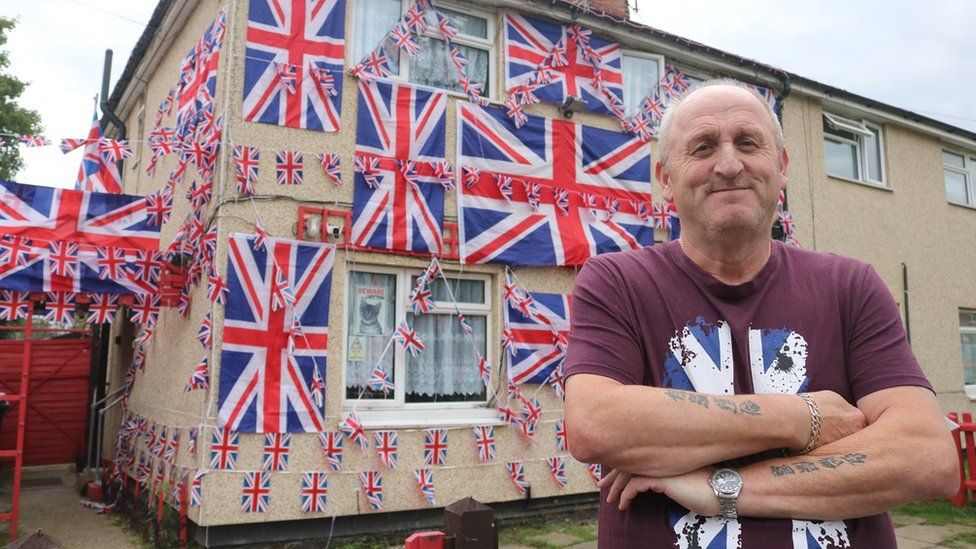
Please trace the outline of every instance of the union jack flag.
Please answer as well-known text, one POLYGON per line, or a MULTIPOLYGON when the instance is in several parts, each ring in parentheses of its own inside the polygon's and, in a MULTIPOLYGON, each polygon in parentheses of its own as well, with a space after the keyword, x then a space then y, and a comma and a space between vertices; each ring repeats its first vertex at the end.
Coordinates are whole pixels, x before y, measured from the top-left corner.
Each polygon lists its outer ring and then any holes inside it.
POLYGON ((420 468, 418 469, 414 469, 413 474, 419 488, 421 492, 430 506, 434 506, 436 503, 436 494, 432 470, 428 468, 420 468))
POLYGON ((479 458, 483 462, 494 461, 496 455, 495 440, 493 432, 493 426, 489 425, 483 425, 473 427, 476 448, 479 458))
POLYGON ((433 302, 431 298, 432 294, 429 288, 429 280, 427 276, 421 276, 418 280, 416 285, 409 295, 408 301, 408 305, 414 315, 419 315, 428 312, 433 306, 433 302))
POLYGON ((325 369, 328 333, 328 320, 334 248, 329 245, 270 238, 265 250, 254 250, 254 237, 236 234, 228 240, 228 291, 222 343, 218 423, 238 431, 253 432, 319 432, 323 430, 322 410, 314 404, 309 388, 315 368, 325 369), (276 310, 272 305, 272 287, 280 276, 295 297, 276 310), (295 320, 302 326, 303 337, 292 339, 291 334, 295 320))
POLYGON ((523 434, 528 437, 533 437, 535 433, 543 411, 541 404, 535 397, 522 400, 523 408, 523 414, 520 420, 523 434))
POLYGON ((266 433, 265 440, 262 467, 262 471, 282 471, 286 469, 291 445, 291 435, 288 433, 266 433))
POLYGON ((597 483, 602 477, 602 464, 588 464, 587 468, 594 483, 597 483))
POLYGON ((617 114, 623 99, 621 58, 621 48, 618 44, 589 35, 589 31, 532 18, 509 11, 505 17, 506 87, 508 92, 528 92, 541 100, 561 103, 569 96, 581 97, 585 102, 588 110, 604 114, 617 114), (540 66, 547 70, 539 71, 540 66))
POLYGON ((421 354, 425 348, 424 344, 417 336, 415 331, 403 320, 393 334, 395 340, 410 356, 415 358, 421 354))
POLYGON ((135 296, 132 304, 130 307, 130 319, 133 323, 144 324, 148 328, 155 326, 158 317, 158 313, 161 302, 161 298, 159 294, 140 294, 135 296))
POLYGON ((425 434, 424 445, 424 465, 440 466, 446 464, 448 437, 447 430, 442 428, 436 429, 427 429, 425 434))
POLYGON ((559 363, 553 370, 551 375, 548 380, 548 382, 553 389, 558 399, 564 399, 565 391, 565 377, 563 371, 563 364, 559 363))
POLYGON ((363 492, 372 510, 381 510, 383 501, 382 475, 380 471, 365 471, 359 473, 363 492))
POLYGON ((242 196, 249 196, 254 194, 254 184, 258 178, 258 173, 260 162, 260 149, 256 147, 240 145, 233 145, 233 157, 235 165, 236 180, 238 185, 238 194, 242 196))
POLYGON ((195 427, 188 430, 187 451, 188 455, 192 456, 196 456, 196 448, 198 432, 198 428, 195 427))
POLYGON ((236 468, 236 464, 239 446, 238 441, 239 437, 238 433, 234 432, 227 428, 213 430, 211 442, 211 450, 210 469, 216 469, 231 470, 236 468))
POLYGON ((212 330, 211 313, 208 311, 205 315, 196 336, 198 340, 205 349, 210 349, 212 342, 212 330))
POLYGON ((20 140, 25 146, 30 147, 37 147, 48 146, 52 143, 48 138, 42 135, 36 135, 24 134, 20 136, 20 140))
POLYGON ((107 294, 96 294, 91 294, 91 298, 88 307, 88 317, 87 322, 90 324, 111 324, 114 320, 115 314, 118 308, 118 296, 107 294))
POLYGON ((794 234, 795 230, 795 224, 793 220, 789 211, 784 210, 777 213, 777 217, 782 229, 784 235, 788 237, 794 234))
POLYGON ((316 513, 324 511, 327 504, 328 488, 328 473, 315 471, 303 473, 302 480, 302 489, 301 493, 302 511, 305 513, 316 513))
POLYGON ((195 390, 205 390, 209 388, 209 378, 208 357, 204 356, 199 363, 191 375, 184 389, 184 392, 189 392, 195 390))
POLYGON ((522 461, 511 461, 506 463, 506 468, 511 480, 520 494, 525 494, 530 485, 525 476, 524 466, 522 461))
POLYGON ((160 227, 152 225, 144 196, 100 193, 0 182, 0 285, 8 289, 27 291, 64 291, 120 294, 155 292, 155 282, 150 280, 132 280, 128 275, 110 279, 99 276, 104 272, 99 263, 98 247, 115 247, 130 251, 158 249, 160 227))
POLYGON ((558 419, 556 422, 556 436, 557 448, 559 452, 564 452, 568 451, 568 445, 567 432, 564 419, 558 419))
POLYGON ((650 162, 649 145, 625 134, 529 115, 525 125, 517 130, 500 109, 483 108, 458 102, 460 133, 458 140, 458 161, 481 172, 476 183, 459 190, 459 217, 461 221, 461 254, 463 263, 496 262, 523 265, 582 265, 589 257, 602 253, 633 249, 653 244, 653 229, 646 225, 631 203, 650 200, 650 162), (510 203, 493 181, 496 174, 532 183, 527 194, 524 184, 514 186, 510 203), (618 200, 620 207, 611 220, 594 216, 596 197, 618 200), (534 184, 569 191, 568 215, 564 215, 555 192, 546 192, 535 198, 534 184))
POLYGON ((564 457, 559 456, 547 458, 547 464, 549 468, 550 474, 553 479, 560 488, 563 488, 568 483, 568 479, 566 473, 564 457))
POLYGON ((377 364, 374 368, 366 385, 373 391, 380 391, 386 394, 395 389, 394 383, 391 381, 389 376, 383 368, 382 364, 377 364))
POLYGON ((172 430, 172 438, 167 439, 163 453, 162 458, 165 462, 172 464, 175 462, 176 455, 179 445, 179 438, 180 432, 179 428, 174 427, 172 430))
POLYGON ((339 130, 344 56, 344 45, 346 0, 322 0, 310 3, 306 0, 250 0, 246 43, 243 110, 245 120, 320 131, 334 132, 339 130), (301 72, 295 79, 293 93, 281 84, 281 76, 275 63, 292 65, 301 72), (327 71, 333 80, 331 86, 320 77, 323 73, 320 69, 327 71))
POLYGON ((355 410, 343 415, 343 420, 339 423, 339 427, 348 438, 359 446, 363 450, 368 449, 369 444, 365 434, 363 425, 357 413, 356 414, 355 410))
POLYGON ((83 157, 75 184, 75 188, 79 190, 112 193, 122 193, 121 178, 115 163, 106 158, 100 148, 99 143, 102 137, 101 127, 98 120, 97 109, 93 113, 92 125, 87 137, 84 141, 83 157))
POLYGON ((99 140, 99 151, 111 162, 115 162, 119 160, 129 158, 133 156, 132 150, 128 140, 117 140, 103 138, 99 140))
POLYGON ((352 238, 354 245, 405 251, 441 253, 443 245, 444 187, 437 181, 433 163, 445 161, 445 127, 446 93, 419 89, 409 85, 386 81, 360 81, 360 90, 356 144, 357 162, 370 166, 375 175, 359 173, 355 175, 352 238), (370 186, 367 175, 371 176, 376 184, 370 186))
POLYGON ((27 317, 30 301, 29 300, 29 293, 13 290, 0 290, 0 320, 7 321, 15 321, 27 317))
POLYGON ((49 292, 47 296, 45 320, 52 323, 70 323, 74 321, 75 305, 75 294, 71 292, 49 292))
POLYGON ((190 493, 189 506, 197 506, 201 504, 202 500, 202 482, 204 477, 209 471, 205 469, 198 469, 194 474, 194 476, 190 486, 190 493))
POLYGON ((507 353, 510 379, 517 384, 528 382, 533 383, 545 383, 556 367, 562 364, 565 353, 565 347, 561 342, 568 339, 572 306, 572 296, 564 294, 530 293, 532 304, 528 315, 517 307, 513 307, 510 300, 506 302, 505 328, 511 335, 511 352, 507 353))
POLYGON ((279 185, 297 185, 303 183, 303 156, 301 152, 293 151, 279 151, 276 156, 276 180, 279 185))
POLYGON ((398 461, 398 437, 396 431, 385 430, 376 432, 374 441, 376 450, 381 462, 385 466, 389 469, 395 469, 398 461))
POLYGON ((319 161, 327 180, 335 186, 340 188, 341 186, 340 155, 333 153, 323 153, 315 155, 319 161))
POLYGON ((260 513, 267 512, 269 507, 270 489, 270 474, 262 471, 244 473, 242 500, 242 508, 244 512, 251 513, 260 513))
POLYGON ((338 432, 330 431, 319 434, 323 457, 330 470, 337 471, 341 469, 343 454, 343 443, 342 434, 338 432))

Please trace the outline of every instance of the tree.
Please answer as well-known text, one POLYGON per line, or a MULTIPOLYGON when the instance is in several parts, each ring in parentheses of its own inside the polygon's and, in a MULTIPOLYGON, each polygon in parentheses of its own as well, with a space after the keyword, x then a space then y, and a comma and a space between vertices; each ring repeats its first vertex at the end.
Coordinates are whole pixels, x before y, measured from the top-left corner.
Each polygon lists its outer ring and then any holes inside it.
MULTIPOLYGON (((0 134, 36 134, 41 131, 40 116, 37 112, 18 105, 17 100, 28 84, 7 73, 9 64, 8 51, 0 49, 0 134)), ((20 154, 18 141, 13 137, 2 136, 4 144, 0 146, 0 180, 8 180, 19 171, 23 164, 20 154)), ((7 44, 7 33, 16 26, 16 20, 0 16, 0 48, 7 44)))

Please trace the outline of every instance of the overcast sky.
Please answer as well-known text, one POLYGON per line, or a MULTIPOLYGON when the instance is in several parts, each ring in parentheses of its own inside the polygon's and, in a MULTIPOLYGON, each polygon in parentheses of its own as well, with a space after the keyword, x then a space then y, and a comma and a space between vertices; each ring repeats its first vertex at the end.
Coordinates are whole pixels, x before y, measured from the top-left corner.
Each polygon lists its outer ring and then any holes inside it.
MULTIPOLYGON (((780 0, 717 0, 683 1, 637 0, 638 10, 631 16, 643 23, 748 58, 754 59, 858 94, 976 131, 976 0, 929 0, 925 2, 902 0, 787 2, 780 0)), ((104 49, 114 49, 113 83, 121 72, 157 1, 153 0, 0 0, 0 15, 20 19, 9 38, 10 72, 30 83, 19 103, 40 112, 45 134, 53 139, 86 136, 92 118, 92 97, 100 90, 104 49)), ((81 156, 80 150, 64 156, 56 146, 22 150, 27 164, 15 178, 20 182, 59 186, 73 186, 81 156)))

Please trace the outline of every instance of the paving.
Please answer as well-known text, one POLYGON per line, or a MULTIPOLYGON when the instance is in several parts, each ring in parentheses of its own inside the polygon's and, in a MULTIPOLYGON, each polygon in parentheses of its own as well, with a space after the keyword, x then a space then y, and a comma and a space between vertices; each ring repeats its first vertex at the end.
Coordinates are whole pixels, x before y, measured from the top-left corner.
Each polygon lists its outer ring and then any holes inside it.
POLYGON ((94 548, 135 549, 140 547, 132 537, 114 522, 111 514, 98 514, 92 509, 83 505, 81 497, 75 487, 76 479, 72 466, 68 467, 50 467, 28 468, 23 472, 18 533, 23 537, 39 529, 45 534, 55 539, 66 549, 87 549, 94 548))

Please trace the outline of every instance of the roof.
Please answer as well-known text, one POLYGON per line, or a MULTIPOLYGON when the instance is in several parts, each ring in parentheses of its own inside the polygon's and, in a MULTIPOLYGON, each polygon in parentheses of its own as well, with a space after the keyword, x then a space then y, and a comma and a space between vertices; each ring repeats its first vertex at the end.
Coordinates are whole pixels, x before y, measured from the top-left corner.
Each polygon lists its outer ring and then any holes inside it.
MULTIPOLYGON (((968 139, 976 141, 976 133, 902 108, 891 105, 801 76, 797 74, 663 31, 647 25, 613 15, 603 11, 584 7, 572 0, 532 0, 537 4, 550 8, 557 7, 566 11, 573 17, 579 16, 590 17, 630 29, 708 57, 717 58, 732 64, 750 67, 769 74, 782 82, 781 94, 788 94, 792 84, 801 84, 835 98, 852 102, 968 139)), ((119 103, 155 36, 165 16, 174 3, 174 0, 159 0, 147 26, 130 55, 126 65, 107 102, 113 110, 119 103)))

